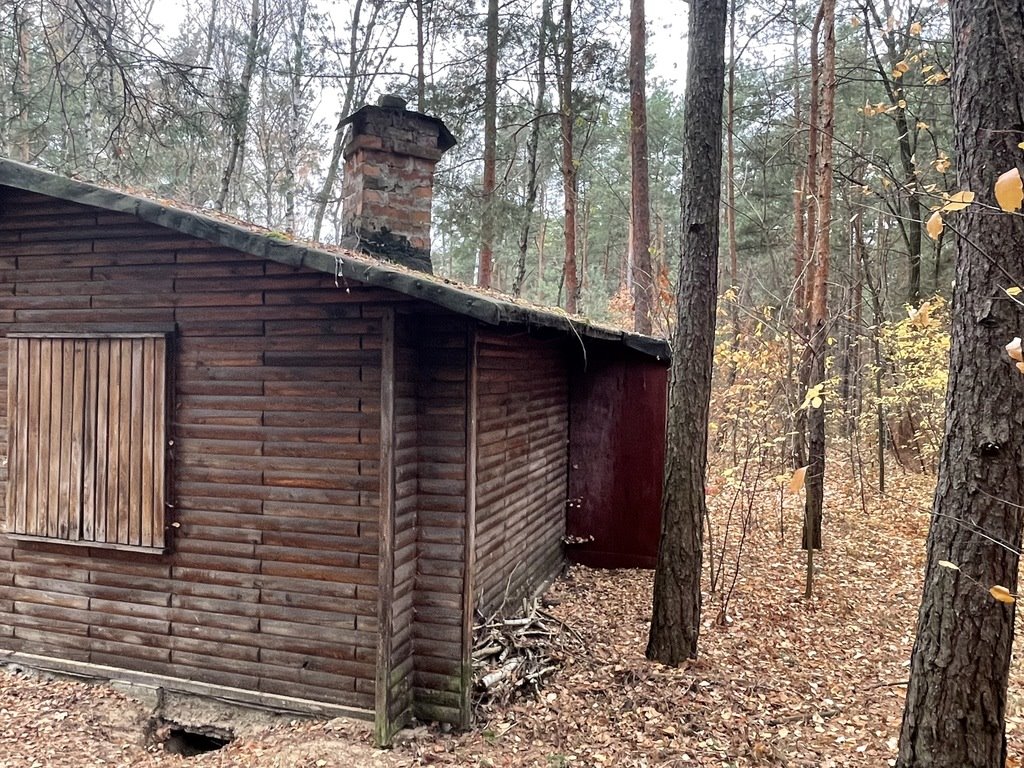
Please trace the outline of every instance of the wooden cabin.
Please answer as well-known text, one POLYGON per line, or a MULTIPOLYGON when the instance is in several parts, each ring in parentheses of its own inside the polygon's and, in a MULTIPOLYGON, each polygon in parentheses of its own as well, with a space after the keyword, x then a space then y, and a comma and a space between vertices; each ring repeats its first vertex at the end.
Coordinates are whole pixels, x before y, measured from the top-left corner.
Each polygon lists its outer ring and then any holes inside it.
MULTIPOLYGON (((170 689, 282 709, 373 717, 381 744, 411 717, 469 724, 473 617, 510 609, 557 574, 566 558, 567 508, 577 550, 599 564, 650 565, 657 547, 668 352, 666 342, 604 327, 467 287, 356 250, 315 248, 211 216, 0 160, 0 494, 0 660, 69 673, 144 681, 170 689)), ((430 134, 402 139, 431 167, 446 139, 439 121, 402 110, 402 115, 430 134)), ((429 215, 411 235, 381 226, 386 247, 429 261, 429 215)), ((405 174, 410 161, 392 146, 356 134, 346 158, 366 164, 368 151, 396 155, 405 174)), ((374 226, 366 204, 350 230, 374 226)))

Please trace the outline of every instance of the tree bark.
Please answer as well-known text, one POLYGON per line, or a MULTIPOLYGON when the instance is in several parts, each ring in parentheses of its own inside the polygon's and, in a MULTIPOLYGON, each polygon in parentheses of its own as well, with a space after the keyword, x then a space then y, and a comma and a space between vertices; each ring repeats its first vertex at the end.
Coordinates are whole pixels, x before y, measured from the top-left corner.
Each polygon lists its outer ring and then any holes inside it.
POLYGON ((1003 298, 1006 285, 1017 285, 1024 275, 1024 218, 991 211, 995 178, 1019 162, 1018 142, 1024 125, 1024 16, 1020 4, 975 0, 955 0, 950 3, 953 46, 951 88, 959 188, 975 192, 979 203, 950 218, 956 233, 955 280, 952 303, 950 371, 946 405, 946 424, 927 548, 927 563, 897 760, 899 768, 987 768, 1004 765, 1007 755, 1004 733, 1008 674, 1014 630, 1015 606, 996 602, 986 591, 995 584, 1016 592, 1024 489, 1024 378, 1001 348, 1020 333, 1021 312, 1016 303, 1003 298), (940 560, 956 563, 960 572, 939 566, 940 560))
POLYGON ((256 65, 256 62, 263 25, 263 8, 260 0, 252 0, 245 60, 238 87, 232 100, 231 116, 229 124, 230 136, 230 143, 227 162, 222 176, 219 193, 214 205, 216 210, 223 210, 227 200, 232 182, 244 148, 248 125, 248 120, 251 101, 251 84, 256 65))
POLYGON ((298 0, 298 7, 292 9, 292 45, 291 70, 289 74, 288 144, 284 162, 285 166, 286 232, 293 234, 297 232, 296 203, 296 172, 302 128, 303 86, 302 82, 304 66, 305 38, 305 27, 308 4, 308 0, 298 0))
MULTIPOLYGON (((883 30, 883 16, 878 13, 873 0, 868 0, 863 7, 865 26, 865 39, 871 50, 878 75, 885 89, 893 111, 893 117, 900 154, 900 163, 903 173, 903 182, 897 185, 898 199, 907 207, 898 221, 899 231, 907 246, 907 280, 906 301, 916 307, 921 301, 921 267, 923 232, 922 220, 925 209, 921 196, 916 158, 918 128, 914 119, 914 128, 908 119, 904 90, 891 74, 906 54, 904 46, 897 43, 898 30, 890 29, 883 34, 888 58, 884 64, 875 45, 872 29, 872 20, 876 29, 883 30)), ((886 20, 894 18, 890 0, 883 0, 883 13, 886 20)), ((907 37, 912 20, 908 18, 901 37, 907 37)))
POLYGON ((646 33, 644 0, 630 0, 630 55, 629 59, 630 105, 631 211, 630 251, 631 255, 634 329, 638 332, 649 334, 652 328, 653 288, 653 275, 650 248, 650 217, 647 116, 646 95, 646 33))
POLYGON ((662 522, 647 658, 673 666, 696 654, 700 626, 703 525, 706 513, 705 480, 711 376, 715 332, 722 163, 722 109, 725 71, 724 52, 728 0, 690 0, 688 67, 685 103, 680 229, 681 245, 676 326, 672 342, 672 362, 662 522))
POLYGON ((538 65, 537 80, 537 89, 534 106, 534 113, 527 145, 527 194, 524 206, 523 221, 520 231, 518 254, 512 288, 513 295, 520 296, 526 276, 526 260, 529 244, 532 217, 535 209, 539 186, 538 169, 538 153, 547 82, 546 76, 547 32, 550 21, 550 10, 551 0, 542 0, 541 17, 538 35, 537 58, 538 65))
POLYGON ((426 30, 424 16, 425 9, 423 0, 415 0, 416 28, 416 43, 417 65, 416 75, 417 89, 417 110, 422 113, 426 111, 426 94, 425 53, 425 46, 426 30))
MULTIPOLYGON (((820 145, 817 154, 816 210, 815 240, 812 255, 814 261, 813 280, 810 286, 808 335, 810 347, 808 386, 814 386, 824 381, 828 314, 827 310, 833 180, 832 174, 834 114, 836 83, 835 54, 835 0, 822 0, 820 15, 822 31, 824 35, 820 82, 819 123, 816 132, 820 145)), ((826 405, 811 407, 808 413, 808 465, 805 484, 805 522, 802 546, 806 550, 820 549, 822 544, 821 528, 824 492, 825 457, 825 419, 826 405)), ((812 55, 816 57, 818 51, 812 49, 812 55)))
POLYGON ((579 279, 576 257, 576 240, 577 194, 578 186, 574 139, 575 112, 573 102, 573 84, 574 38, 571 0, 563 0, 562 16, 563 26, 563 48, 560 90, 560 111, 562 142, 562 165, 564 204, 564 253, 563 276, 565 291, 565 309, 572 315, 578 311, 579 279))
POLYGON ((495 231, 495 212, 494 203, 496 180, 497 124, 497 70, 498 48, 498 0, 488 0, 485 65, 483 177, 482 190, 481 241, 479 250, 477 284, 484 287, 491 287, 493 268, 493 250, 495 231))

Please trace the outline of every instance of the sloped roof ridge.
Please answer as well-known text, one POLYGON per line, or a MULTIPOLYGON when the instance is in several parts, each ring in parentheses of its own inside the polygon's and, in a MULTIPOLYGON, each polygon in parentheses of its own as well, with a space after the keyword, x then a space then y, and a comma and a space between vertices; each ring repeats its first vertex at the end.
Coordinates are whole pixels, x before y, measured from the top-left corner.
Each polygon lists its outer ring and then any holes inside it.
POLYGON ((652 357, 668 360, 671 348, 665 339, 640 334, 571 315, 560 309, 538 305, 488 289, 466 285, 450 279, 414 270, 339 246, 301 241, 225 214, 155 197, 146 192, 121 190, 67 177, 6 158, 0 158, 0 185, 6 186, 113 211, 132 214, 145 221, 252 255, 288 265, 309 268, 335 275, 339 281, 348 279, 376 287, 384 287, 492 325, 508 324, 550 328, 580 336, 620 343, 652 357))

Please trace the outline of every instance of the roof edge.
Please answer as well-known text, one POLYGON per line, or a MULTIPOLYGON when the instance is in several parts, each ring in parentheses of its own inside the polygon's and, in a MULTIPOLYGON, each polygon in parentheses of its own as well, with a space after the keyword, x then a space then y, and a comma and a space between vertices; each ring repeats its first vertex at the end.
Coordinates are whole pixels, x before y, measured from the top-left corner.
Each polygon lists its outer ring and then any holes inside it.
POLYGON ((305 267, 376 287, 386 288, 495 326, 505 324, 548 327, 583 337, 622 344, 645 355, 666 361, 670 359, 670 346, 668 340, 595 324, 557 309, 527 306, 512 299, 479 291, 439 277, 403 268, 343 249, 331 250, 300 242, 295 242, 248 230, 243 226, 145 197, 70 178, 5 158, 0 158, 0 185, 113 211, 132 214, 145 221, 251 255, 295 267, 305 267))

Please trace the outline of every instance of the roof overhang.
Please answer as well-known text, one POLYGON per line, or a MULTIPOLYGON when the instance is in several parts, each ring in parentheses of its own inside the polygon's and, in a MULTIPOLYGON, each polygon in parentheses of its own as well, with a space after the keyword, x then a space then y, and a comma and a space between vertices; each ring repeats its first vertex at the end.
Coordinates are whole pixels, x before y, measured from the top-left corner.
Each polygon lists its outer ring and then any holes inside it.
POLYGON ((406 268, 338 247, 293 241, 266 230, 165 201, 72 179, 11 160, 0 158, 0 185, 6 186, 107 210, 131 214, 144 221, 245 253, 295 267, 305 267, 372 286, 386 288, 416 299, 425 301, 493 326, 505 324, 556 329, 577 336, 618 343, 667 363, 670 357, 670 346, 666 340, 595 323, 557 309, 542 307, 518 299, 406 268))

